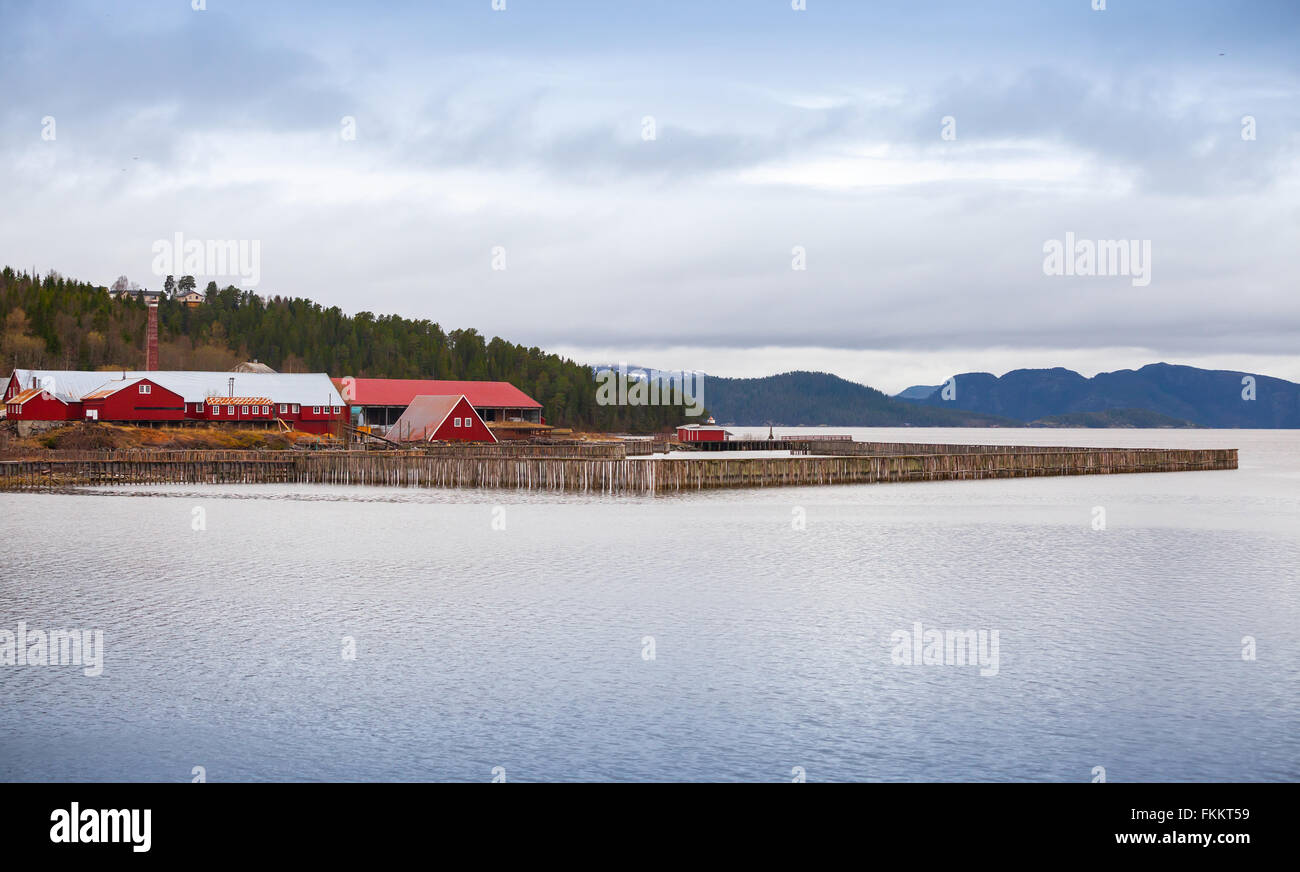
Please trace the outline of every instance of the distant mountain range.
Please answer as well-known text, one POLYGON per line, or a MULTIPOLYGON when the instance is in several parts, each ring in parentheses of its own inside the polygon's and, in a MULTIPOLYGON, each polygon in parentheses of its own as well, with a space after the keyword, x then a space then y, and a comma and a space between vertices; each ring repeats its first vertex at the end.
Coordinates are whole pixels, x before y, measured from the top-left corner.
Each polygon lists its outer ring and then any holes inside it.
POLYGON ((709 377, 705 380, 704 405, 718 423, 744 425, 817 426, 923 426, 940 427, 971 426, 1020 426, 1020 422, 988 414, 942 407, 931 407, 893 398, 877 390, 822 372, 791 372, 762 378, 736 379, 709 377))
POLYGON ((899 394, 900 401, 925 407, 968 411, 1048 426, 1188 426, 1215 428, 1300 428, 1300 384, 1263 375, 1157 363, 1134 370, 1119 370, 1087 378, 1065 368, 1015 370, 1000 377, 987 373, 966 373, 955 376, 951 388, 916 386, 899 394), (1128 423, 1115 424, 1085 423, 1109 418, 1128 423))
POLYGON ((925 386, 920 385, 910 387, 894 396, 903 399, 911 399, 920 400, 928 397, 942 386, 925 386))
POLYGON ((999 378, 986 372, 955 375, 951 400, 942 399, 944 385, 914 386, 892 397, 869 387, 821 372, 794 372, 752 379, 706 378, 704 404, 719 423, 753 426, 770 423, 787 426, 900 426, 1091 427, 1168 428, 1187 427, 1300 428, 1300 385, 1268 376, 1232 371, 1215 371, 1161 363, 1086 378, 1066 368, 1012 371, 999 378))

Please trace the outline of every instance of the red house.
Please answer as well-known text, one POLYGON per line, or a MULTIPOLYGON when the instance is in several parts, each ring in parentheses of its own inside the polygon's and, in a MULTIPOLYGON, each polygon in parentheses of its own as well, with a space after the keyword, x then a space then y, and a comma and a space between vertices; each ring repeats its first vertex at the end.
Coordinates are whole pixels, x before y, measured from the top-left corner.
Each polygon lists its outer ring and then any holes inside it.
POLYGON ((274 420, 273 405, 269 397, 210 397, 202 406, 201 418, 205 420, 227 422, 270 422, 274 420))
POLYGON ((82 397, 84 417, 89 420, 134 422, 138 421, 157 422, 185 420, 187 407, 183 396, 146 378, 111 381, 82 397))
POLYGON ((319 405, 291 404, 287 419, 294 428, 304 432, 317 433, 325 433, 336 432, 348 416, 347 405, 319 405))
POLYGON ((394 441, 407 442, 448 441, 467 441, 496 443, 497 439, 478 414, 465 395, 432 396, 426 395, 416 396, 395 423, 389 428, 387 438, 394 441))
POLYGON ((715 442, 728 441, 732 434, 719 426, 707 424, 705 425, 682 425, 677 428, 677 437, 680 442, 696 442, 700 441, 715 442))
POLYGON ((286 374, 253 372, 143 371, 105 372, 15 369, 4 387, 5 410, 18 394, 44 390, 62 404, 37 403, 25 396, 18 414, 24 420, 80 420, 85 417, 82 400, 92 393, 101 401, 91 405, 94 420, 240 422, 272 428, 278 418, 291 428, 310 433, 340 433, 348 417, 348 408, 326 374, 286 374), (149 380, 148 392, 122 413, 123 397, 118 392, 142 379, 149 380), (156 402, 160 390, 166 392, 166 403, 156 402), (213 397, 222 399, 217 409, 210 408, 213 397), (125 415, 106 419, 104 415, 125 415))
POLYGON ((32 388, 17 393, 5 401, 6 417, 15 420, 51 421, 63 420, 80 420, 82 404, 78 402, 69 402, 41 388, 32 388))

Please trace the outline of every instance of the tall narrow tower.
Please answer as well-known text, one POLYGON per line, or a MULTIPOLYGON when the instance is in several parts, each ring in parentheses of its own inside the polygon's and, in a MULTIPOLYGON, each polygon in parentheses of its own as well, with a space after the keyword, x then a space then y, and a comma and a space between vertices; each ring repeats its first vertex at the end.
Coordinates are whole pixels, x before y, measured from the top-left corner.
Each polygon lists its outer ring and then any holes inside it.
POLYGON ((157 301, 150 301, 148 305, 146 362, 145 370, 150 371, 157 371, 159 363, 158 338, 158 322, 157 301))

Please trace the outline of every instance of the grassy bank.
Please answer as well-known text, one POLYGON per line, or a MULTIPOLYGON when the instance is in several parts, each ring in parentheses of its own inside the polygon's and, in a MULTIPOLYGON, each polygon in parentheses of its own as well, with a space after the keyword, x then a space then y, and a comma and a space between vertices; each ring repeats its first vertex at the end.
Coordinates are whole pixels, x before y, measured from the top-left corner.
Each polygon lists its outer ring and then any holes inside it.
POLYGON ((210 426, 156 427, 138 427, 105 423, 74 423, 19 439, 14 422, 5 422, 0 427, 0 450, 7 454, 61 450, 121 450, 142 449, 175 450, 273 450, 291 449, 300 443, 318 443, 323 437, 297 432, 284 433, 273 430, 210 426))

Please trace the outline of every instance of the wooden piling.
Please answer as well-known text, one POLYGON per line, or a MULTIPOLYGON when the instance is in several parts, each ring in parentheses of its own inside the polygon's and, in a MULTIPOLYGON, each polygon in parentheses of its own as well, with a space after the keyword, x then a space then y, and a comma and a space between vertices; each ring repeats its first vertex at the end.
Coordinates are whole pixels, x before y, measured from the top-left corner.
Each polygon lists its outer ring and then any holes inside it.
POLYGON ((628 459, 611 452, 609 457, 527 456, 523 454, 333 451, 205 451, 49 452, 47 457, 0 461, 0 489, 44 489, 75 485, 284 483, 402 487, 475 488, 649 494, 710 489, 1097 474, 1237 469, 1237 449, 1113 449, 977 446, 924 446, 948 449, 941 453, 898 453, 886 447, 874 453, 831 456, 647 459, 628 459))

